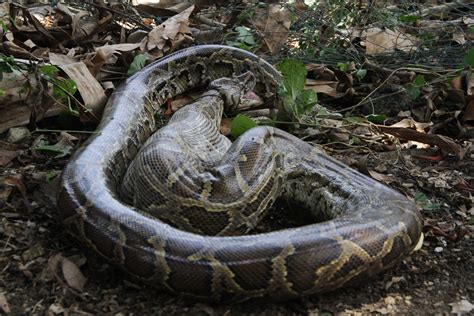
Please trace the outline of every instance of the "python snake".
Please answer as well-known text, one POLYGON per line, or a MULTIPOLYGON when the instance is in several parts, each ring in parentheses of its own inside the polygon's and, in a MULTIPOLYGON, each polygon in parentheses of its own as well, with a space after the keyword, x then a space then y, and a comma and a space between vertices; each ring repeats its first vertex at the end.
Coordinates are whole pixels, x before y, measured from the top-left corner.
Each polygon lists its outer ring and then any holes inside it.
POLYGON ((216 45, 205 45, 185 49, 158 60, 131 77, 115 91, 109 100, 97 132, 75 154, 63 172, 58 204, 62 220, 72 234, 88 247, 137 278, 165 290, 202 300, 224 301, 263 297, 282 300, 333 290, 343 285, 363 280, 394 265, 414 249, 421 237, 421 217, 414 203, 395 191, 331 158, 320 150, 277 128, 259 126, 248 131, 232 144, 217 133, 222 106, 233 107, 240 90, 229 96, 220 95, 219 82, 238 75, 256 79, 255 91, 263 97, 273 97, 282 80, 281 75, 269 64, 251 53, 235 48, 216 45), (323 212, 328 221, 256 235, 227 236, 250 229, 254 226, 279 194, 288 195, 299 205, 314 212, 323 212), (191 89, 205 86, 214 81, 212 91, 193 111, 181 109, 177 112, 178 118, 161 132, 162 139, 154 150, 156 154, 149 162, 139 157, 149 148, 147 140, 155 129, 155 112, 168 100, 191 89), (138 205, 151 194, 156 194, 147 204, 147 213, 138 205), (196 218, 216 219, 197 224, 196 218), (192 147, 199 158, 190 158, 192 147), (135 172, 126 170, 136 164, 135 172), (214 123, 204 123, 205 117, 214 123))

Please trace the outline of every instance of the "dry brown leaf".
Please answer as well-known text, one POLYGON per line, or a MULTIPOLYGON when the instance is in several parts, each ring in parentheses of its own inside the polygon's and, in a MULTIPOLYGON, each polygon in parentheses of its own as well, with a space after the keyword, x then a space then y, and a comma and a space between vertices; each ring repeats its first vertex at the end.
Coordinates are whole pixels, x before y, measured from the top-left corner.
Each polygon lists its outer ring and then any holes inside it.
POLYGON ((310 89, 316 92, 317 93, 323 93, 332 97, 336 97, 337 93, 337 88, 338 82, 334 81, 320 80, 310 79, 306 79, 305 87, 306 89, 310 89))
POLYGON ((402 120, 390 126, 390 127, 394 127, 416 129, 416 131, 420 132, 424 132, 426 128, 427 128, 433 125, 432 121, 428 123, 423 123, 417 122, 412 118, 406 118, 402 120))
POLYGON ((84 286, 87 280, 82 273, 75 263, 74 263, 66 258, 63 257, 61 263, 61 269, 65 280, 68 285, 74 289, 82 292, 84 288, 84 286))
POLYGON ((53 52, 49 52, 49 60, 52 65, 60 66, 61 65, 69 64, 77 62, 78 61, 74 58, 67 55, 54 53, 53 52))
POLYGON ((374 170, 370 170, 369 168, 368 172, 373 179, 374 177, 374 179, 384 183, 389 184, 394 181, 395 181, 395 179, 393 175, 380 173, 374 170))
POLYGON ((147 52, 155 58, 159 58, 173 51, 185 41, 190 40, 190 32, 188 28, 189 18, 194 9, 194 5, 176 15, 170 18, 163 23, 157 26, 141 41, 140 46, 143 50, 147 52))
POLYGON ((468 96, 470 96, 474 95, 474 75, 472 71, 470 71, 466 76, 466 92, 468 96))
POLYGON ((452 313, 458 315, 470 313, 473 309, 474 311, 474 305, 469 302, 468 300, 464 299, 460 300, 460 301, 449 304, 450 305, 452 306, 452 313))
POLYGON ((2 166, 2 167, 6 165, 14 159, 19 155, 19 151, 13 151, 2 149, 0 149, 0 166, 2 166))
POLYGON ((77 291, 82 292, 82 291, 87 280, 82 273, 79 268, 75 263, 59 254, 51 256, 48 261, 48 267, 51 272, 56 280, 60 283, 71 288, 73 291, 77 291))
POLYGON ((471 124, 469 125, 474 125, 474 99, 468 103, 464 112, 464 116, 463 118, 464 122, 471 124))
POLYGON ((72 21, 72 38, 76 41, 84 39, 90 36, 95 31, 98 26, 98 15, 94 16, 90 16, 89 11, 81 11, 73 16, 72 21))
MULTIPOLYGON (((2 111, 2 115, 0 115, 0 134, 6 131, 12 127, 21 126, 29 123, 31 114, 32 108, 31 106, 23 105, 15 105, 17 106, 10 107, 6 109, 0 109, 2 111)), ((42 118, 48 117, 55 116, 59 114, 65 110, 61 105, 53 105, 52 107, 48 108, 42 118)))
POLYGON ((287 41, 291 24, 290 13, 286 8, 278 4, 270 4, 264 8, 259 8, 255 11, 255 15, 252 17, 251 21, 255 26, 259 32, 263 35, 263 39, 269 50, 272 55, 276 54, 285 43, 287 41))
POLYGON ((403 33, 400 29, 396 28, 395 30, 386 29, 382 29, 377 27, 373 27, 361 33, 365 41, 366 53, 369 54, 385 53, 392 52, 396 49, 401 50, 405 52, 409 52, 413 50, 416 50, 416 46, 419 41, 416 37, 412 36, 413 35, 403 33))
MULTIPOLYGON (((74 81, 87 109, 91 110, 95 117, 100 117, 104 106, 107 100, 107 98, 100 83, 94 78, 84 62, 76 62, 78 63, 67 64, 58 66, 68 75, 68 77, 74 81)), ((88 119, 85 115, 81 119, 88 119)))
POLYGON ((452 36, 454 42, 455 42, 461 45, 464 45, 467 41, 465 37, 465 33, 461 31, 456 31, 458 32, 454 32, 452 36))
POLYGON ((3 313, 7 314, 11 312, 11 310, 7 299, 4 293, 0 293, 0 309, 1 309, 3 313))

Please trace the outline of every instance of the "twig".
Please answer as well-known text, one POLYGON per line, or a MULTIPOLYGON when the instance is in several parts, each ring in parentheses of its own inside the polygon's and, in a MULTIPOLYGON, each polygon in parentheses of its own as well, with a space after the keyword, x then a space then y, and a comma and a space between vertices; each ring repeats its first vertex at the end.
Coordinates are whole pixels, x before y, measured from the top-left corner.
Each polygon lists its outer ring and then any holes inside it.
POLYGON ((107 7, 102 5, 87 1, 84 2, 84 3, 113 13, 119 15, 136 23, 143 27, 147 30, 150 31, 152 28, 149 26, 145 24, 140 20, 123 12, 118 11, 114 9, 110 8, 107 7))

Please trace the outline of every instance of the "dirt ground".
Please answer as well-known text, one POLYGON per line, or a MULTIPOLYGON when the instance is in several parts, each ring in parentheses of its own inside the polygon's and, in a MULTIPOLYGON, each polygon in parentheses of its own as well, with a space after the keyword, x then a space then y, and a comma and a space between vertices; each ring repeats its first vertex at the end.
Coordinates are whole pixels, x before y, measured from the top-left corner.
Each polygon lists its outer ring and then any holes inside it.
MULTIPOLYGON (((192 301, 162 293, 153 288, 134 283, 118 269, 92 254, 85 254, 64 230, 58 219, 53 198, 57 181, 45 181, 58 173, 68 158, 56 159, 34 156, 28 152, 29 144, 23 144, 24 152, 13 165, 3 169, 1 174, 3 181, 0 215, 1 220, 0 231, 1 238, 0 265, 0 305, 4 311, 9 309, 12 315, 141 315, 153 314, 232 315, 250 314, 275 315, 298 314, 328 315, 341 313, 352 314, 375 312, 384 314, 403 313, 418 314, 460 312, 469 310, 473 301, 474 286, 473 225, 469 222, 472 215, 472 192, 469 185, 474 179, 474 153, 468 152, 463 160, 448 156, 440 162, 430 162, 416 158, 416 153, 410 151, 377 153, 368 156, 364 153, 348 152, 339 152, 335 156, 361 170, 377 170, 390 185, 411 196, 423 193, 427 199, 421 201, 425 218, 425 239, 423 247, 392 269, 360 285, 285 303, 274 303, 255 301, 231 305, 211 305, 192 301), (66 257, 78 267, 87 280, 82 291, 75 290, 56 273, 53 267, 58 256, 66 257)), ((269 213, 270 217, 279 215, 269 213)))

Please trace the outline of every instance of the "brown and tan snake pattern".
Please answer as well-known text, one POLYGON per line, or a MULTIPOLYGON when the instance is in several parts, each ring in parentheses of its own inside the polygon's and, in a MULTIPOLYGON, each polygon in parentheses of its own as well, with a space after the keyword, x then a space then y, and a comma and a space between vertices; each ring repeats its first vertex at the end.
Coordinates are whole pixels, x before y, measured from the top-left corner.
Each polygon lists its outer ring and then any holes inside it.
POLYGON ((218 301, 239 300, 261 296, 281 300, 332 290, 349 283, 363 280, 394 265, 413 250, 421 237, 421 217, 413 202, 395 191, 357 172, 286 132, 270 127, 258 127, 250 130, 232 144, 217 132, 223 107, 233 108, 246 87, 238 85, 239 80, 216 79, 242 75, 243 81, 256 79, 255 91, 266 98, 274 96, 282 77, 273 67, 253 54, 234 48, 213 45, 193 47, 173 54, 154 63, 127 80, 111 97, 97 131, 75 155, 63 172, 58 204, 62 219, 69 230, 87 246, 139 279, 159 288, 198 299, 218 301), (213 234, 226 235, 247 231, 254 226, 279 194, 288 196, 300 206, 313 212, 323 212, 327 220, 320 223, 262 234, 237 236, 208 236, 213 234), (205 86, 212 82, 210 92, 194 104, 178 111, 170 123, 147 140, 154 131, 154 114, 165 101, 193 88, 205 86), (237 87, 229 93, 228 83, 237 87))

